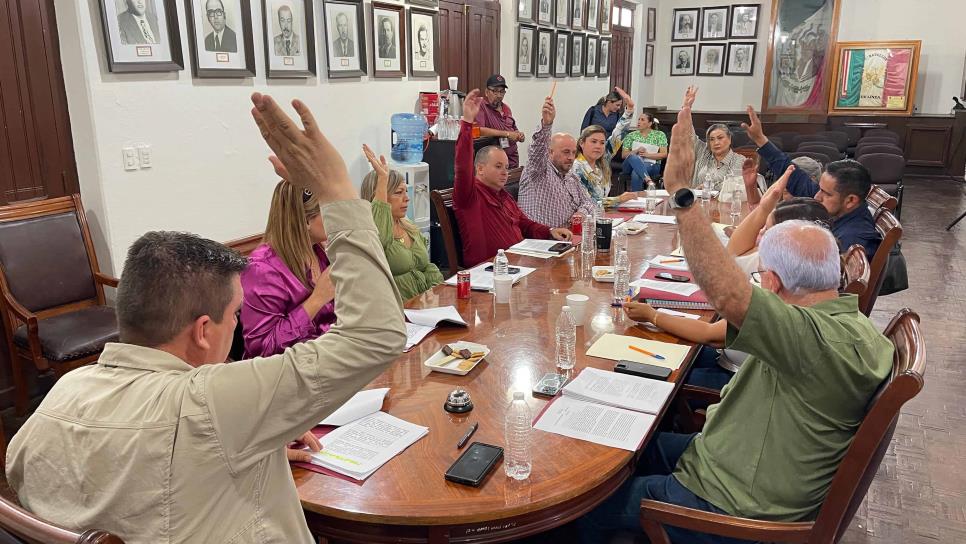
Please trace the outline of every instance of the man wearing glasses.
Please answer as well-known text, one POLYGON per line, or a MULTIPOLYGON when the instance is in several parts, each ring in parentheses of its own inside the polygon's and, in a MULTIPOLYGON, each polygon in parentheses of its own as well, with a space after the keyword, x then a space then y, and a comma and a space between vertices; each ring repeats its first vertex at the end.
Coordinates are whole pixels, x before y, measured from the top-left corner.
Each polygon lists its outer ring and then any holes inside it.
POLYGON ((236 34, 231 28, 226 25, 226 17, 224 5, 221 0, 208 0, 205 5, 206 7, 206 17, 214 31, 205 36, 205 50, 213 52, 224 52, 237 53, 237 45, 236 34))
POLYGON ((476 123, 480 129, 480 136, 497 138, 499 147, 503 149, 508 158, 508 168, 515 168, 519 166, 519 159, 517 143, 525 140, 524 134, 518 130, 510 108, 504 101, 507 88, 505 78, 501 75, 495 74, 490 76, 486 82, 486 88, 484 92, 484 102, 476 118, 476 123))

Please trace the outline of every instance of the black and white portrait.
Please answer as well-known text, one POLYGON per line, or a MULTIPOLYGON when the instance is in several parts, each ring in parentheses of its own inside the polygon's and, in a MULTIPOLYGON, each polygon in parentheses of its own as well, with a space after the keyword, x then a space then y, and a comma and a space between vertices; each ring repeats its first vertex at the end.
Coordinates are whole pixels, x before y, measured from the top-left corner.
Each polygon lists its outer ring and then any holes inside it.
POLYGON ((204 38, 205 51, 234 53, 238 53, 238 38, 236 33, 229 21, 233 15, 237 15, 239 11, 227 9, 223 0, 206 0, 205 5, 206 20, 209 31, 204 38))
POLYGON ((648 8, 646 18, 646 42, 652 42, 656 40, 656 8, 648 8))
POLYGON ((606 34, 611 32, 611 0, 601 0, 600 17, 600 32, 606 34))
POLYGON ((329 77, 351 77, 366 73, 366 47, 364 39, 362 8, 361 0, 333 0, 324 2, 325 42, 327 53, 327 62, 329 77))
POLYGON ((430 76, 436 74, 435 59, 436 12, 411 8, 409 13, 410 21, 409 27, 410 31, 410 52, 411 74, 417 76, 430 76))
POLYGON ((555 46, 555 50, 553 72, 554 76, 559 77, 566 77, 569 68, 567 55, 568 51, 569 37, 569 33, 563 32, 557 32, 554 38, 555 46))
POLYGON ((547 25, 552 24, 552 0, 537 0, 537 22, 540 24, 545 24, 547 25))
POLYGON ((609 76, 609 53, 611 38, 604 38, 600 40, 599 49, 598 76, 609 76))
POLYGON ((570 57, 571 61, 570 72, 570 76, 581 76, 583 73, 583 61, 584 43, 585 39, 584 35, 574 33, 571 37, 570 57))
POLYGON ((538 33, 538 39, 536 65, 536 74, 538 77, 550 75, 551 69, 552 42, 553 32, 548 30, 540 30, 538 33))
POLYGON ((753 5, 736 5, 732 6, 732 16, 729 34, 730 38, 757 38, 758 18, 760 7, 759 3, 753 5))
POLYGON ((180 34, 177 22, 177 11, 173 0, 100 0, 100 4, 104 35, 110 72, 163 71, 179 70, 183 68, 183 61, 181 55, 180 34))
POLYGON ((305 77, 315 74, 314 35, 314 19, 312 2, 307 0, 262 0, 264 23, 268 77, 305 77))
POLYGON ((677 9, 673 10, 672 31, 672 41, 694 41, 698 39, 698 23, 700 10, 696 8, 690 8, 686 9, 677 9))
POLYGON ((535 22, 534 15, 534 0, 517 0, 517 22, 535 22))
POLYGON ((586 25, 588 29, 594 29, 598 27, 599 23, 599 5, 598 0, 590 0, 587 9, 587 25, 586 25))
POLYGON ((753 75, 754 69, 754 61, 756 46, 756 42, 733 42, 728 45, 727 67, 725 72, 729 75, 753 75))
POLYGON ((645 62, 644 75, 647 77, 653 75, 654 59, 654 46, 651 44, 645 44, 645 57, 644 55, 645 62))
MULTIPOLYGON (((584 28, 583 20, 584 12, 584 5, 589 0, 572 0, 571 28, 578 29, 584 28)), ((596 0, 591 0, 592 2, 596 0)))
POLYGON ((533 45, 535 37, 535 28, 522 25, 518 27, 517 48, 517 75, 521 76, 534 75, 533 62, 533 45))
POLYGON ((570 14, 569 7, 569 0, 555 0, 555 26, 564 28, 568 27, 570 14))
POLYGON ((671 76, 695 75, 695 67, 694 58, 696 49, 694 45, 688 45, 684 46, 671 46, 671 76))
POLYGON ((244 75, 245 70, 254 75, 254 59, 251 27, 251 9, 249 0, 189 0, 191 11, 190 32, 194 46, 193 53, 196 59, 195 71, 199 77, 229 75, 228 71, 240 71, 233 75, 244 75), (218 73, 208 73, 211 69, 218 73))
POLYGON ((395 4, 373 2, 370 6, 373 24, 373 76, 378 77, 397 77, 405 75, 405 33, 404 8, 395 4))
POLYGON ((726 38, 729 9, 726 5, 725 7, 710 7, 702 8, 702 25, 701 40, 722 40, 726 38))
POLYGON ((595 36, 588 36, 587 39, 586 66, 585 71, 585 75, 590 76, 597 76, 597 53, 598 38, 595 36))
POLYGON ((697 71, 697 75, 702 76, 719 76, 723 75, 724 60, 725 54, 725 44, 705 44, 701 43, 699 50, 699 61, 697 71))

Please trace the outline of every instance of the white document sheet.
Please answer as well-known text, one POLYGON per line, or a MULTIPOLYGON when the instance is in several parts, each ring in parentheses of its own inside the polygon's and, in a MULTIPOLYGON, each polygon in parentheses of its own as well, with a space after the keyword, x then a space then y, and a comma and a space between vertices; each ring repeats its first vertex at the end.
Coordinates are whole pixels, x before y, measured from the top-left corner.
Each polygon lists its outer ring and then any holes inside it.
POLYGON ((679 368, 690 351, 690 347, 685 345, 663 342, 630 336, 607 333, 596 340, 587 351, 588 356, 618 361, 625 360, 665 367, 675 370, 679 368), (630 345, 662 357, 663 359, 656 358, 631 348, 630 345))
POLYGON ((652 289, 684 296, 689 296, 701 289, 694 283, 681 283, 648 279, 642 278, 628 284, 633 287, 652 289))
POLYGON ((561 397, 554 400, 536 422, 534 428, 543 431, 635 452, 642 443, 646 434, 655 422, 655 416, 589 402, 569 397, 561 397))
POLYGON ((443 307, 416 309, 405 309, 404 312, 406 317, 411 323, 427 327, 434 327, 443 322, 450 323, 456 325, 468 326, 468 325, 453 305, 443 307))
POLYGON ((646 261, 650 267, 680 271, 688 271, 688 266, 686 260, 681 256, 658 255, 646 261))
POLYGON ((676 216, 648 214, 644 213, 636 215, 633 219, 633 221, 647 223, 672 224, 676 224, 676 216))
POLYGON ((338 428, 320 439, 322 450, 312 454, 312 463, 329 469, 357 480, 364 480, 380 467, 428 433, 428 428, 410 423, 380 411, 338 428))
POLYGON ((407 334, 407 342, 403 352, 407 352, 420 342, 430 333, 436 328, 433 326, 428 327, 406 322, 407 334))
POLYGON ((597 369, 591 366, 583 369, 577 377, 564 387, 562 394, 564 396, 624 409, 651 414, 656 414, 663 408, 674 387, 673 383, 597 369))
MULTIPOLYGON (((633 143, 631 150, 635 152, 643 148, 647 153, 656 153, 659 151, 659 147, 655 145, 637 141, 633 143)), ((648 164, 652 164, 656 162, 654 159, 644 158, 642 156, 642 161, 648 164)))
POLYGON ((390 389, 388 388, 379 388, 377 389, 365 390, 357 393, 344 404, 322 421, 319 423, 322 425, 331 425, 338 426, 345 425, 352 422, 381 410, 385 397, 390 389))
MULTIPOLYGON (((695 320, 700 318, 700 315, 688 313, 665 308, 660 308, 656 310, 659 313, 672 316, 695 320)), ((649 322, 639 322, 639 326, 645 327, 645 329, 657 332, 663 330, 649 322)))
MULTIPOLYGON (((493 272, 488 272, 484 269, 493 264, 490 262, 484 262, 469 270, 471 277, 471 289, 477 290, 490 291, 493 287, 493 272)), ((515 265, 510 265, 521 270, 516 274, 511 274, 514 285, 524 277, 530 274, 536 270, 535 268, 526 267, 515 265)), ((445 284, 453 286, 457 285, 455 275, 445 280, 445 284)))

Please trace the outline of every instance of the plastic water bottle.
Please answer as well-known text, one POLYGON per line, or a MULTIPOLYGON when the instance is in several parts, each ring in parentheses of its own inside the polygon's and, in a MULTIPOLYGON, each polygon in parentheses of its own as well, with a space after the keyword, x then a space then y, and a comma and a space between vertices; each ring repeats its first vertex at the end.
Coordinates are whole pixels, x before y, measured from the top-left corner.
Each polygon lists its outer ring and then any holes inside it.
POLYGON ((422 161, 423 153, 423 138, 427 130, 427 122, 422 115, 407 113, 396 113, 391 116, 391 157, 394 162, 405 164, 414 164, 422 161))
POLYGON ((655 210, 657 197, 656 195, 657 189, 655 184, 652 178, 648 177, 645 192, 645 211, 649 214, 653 214, 655 210))
POLYGON ((614 304, 619 305, 623 303, 625 295, 627 297, 629 286, 629 259, 626 248, 621 248, 618 252, 615 262, 614 275, 614 304))
POLYGON ((506 445, 504 465, 506 474, 515 480, 524 480, 529 477, 532 465, 531 454, 532 414, 522 391, 514 391, 513 400, 507 412, 505 423, 505 441, 506 445))
POLYGON ((556 366, 561 369, 565 370, 573 368, 575 364, 576 336, 576 324, 570 312, 570 306, 564 306, 558 319, 556 325, 556 366))
POLYGON ((509 266, 508 259, 503 249, 499 249, 494 261, 493 270, 494 277, 509 275, 509 266))
POLYGON ((595 214, 590 213, 585 215, 582 226, 581 256, 582 270, 582 275, 584 279, 591 279, 592 275, 592 269, 596 260, 595 233, 596 223, 595 214))
POLYGON ((733 190, 731 196, 731 203, 730 214, 732 225, 737 226, 739 222, 741 211, 742 194, 740 188, 736 186, 733 190))
POLYGON ((618 227, 614 227, 613 231, 611 244, 613 249, 612 254, 612 265, 616 265, 616 260, 621 250, 626 250, 628 241, 627 234, 620 224, 618 227))
POLYGON ((713 176, 710 170, 706 170, 704 176, 704 184, 703 189, 701 195, 702 206, 706 207, 709 205, 711 196, 711 190, 713 183, 713 176))

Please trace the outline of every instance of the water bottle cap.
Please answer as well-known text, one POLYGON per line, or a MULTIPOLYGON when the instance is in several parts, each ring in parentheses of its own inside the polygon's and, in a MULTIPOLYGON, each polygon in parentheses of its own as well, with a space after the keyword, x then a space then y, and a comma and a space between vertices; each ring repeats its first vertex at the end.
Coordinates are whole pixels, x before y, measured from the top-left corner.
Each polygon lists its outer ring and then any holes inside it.
POLYGON ((505 254, 505 250, 503 249, 499 249, 498 251, 498 255, 503 255, 505 254))
POLYGON ((514 391, 513 394, 513 400, 524 400, 524 393, 521 391, 514 391))
POLYGON ((570 311, 570 307, 568 306, 563 306, 562 309, 563 312, 568 312, 570 311))

